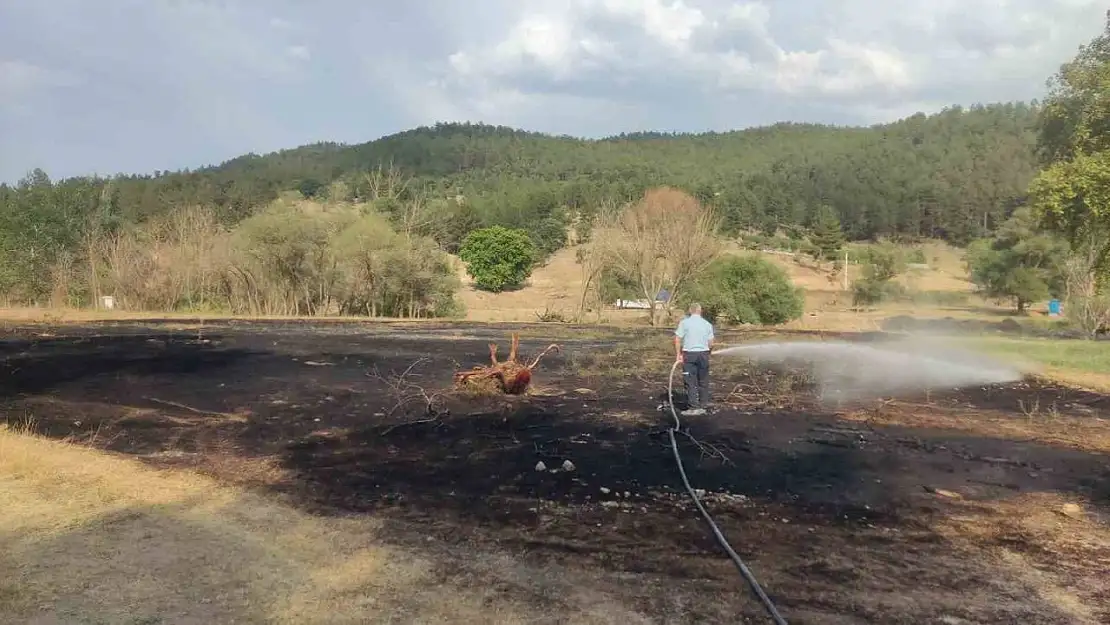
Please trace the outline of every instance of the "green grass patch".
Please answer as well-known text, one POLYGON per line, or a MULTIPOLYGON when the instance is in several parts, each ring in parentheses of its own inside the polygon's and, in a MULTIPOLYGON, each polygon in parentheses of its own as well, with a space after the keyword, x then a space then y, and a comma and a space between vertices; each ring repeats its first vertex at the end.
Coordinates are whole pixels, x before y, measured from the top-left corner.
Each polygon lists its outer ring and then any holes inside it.
POLYGON ((1022 364, 1036 364, 1056 370, 1089 373, 1110 374, 1110 350, 1105 342, 1089 340, 993 337, 971 339, 984 352, 1022 364))
POLYGON ((963 292, 941 291, 916 291, 910 290, 901 297, 895 298, 899 301, 907 302, 919 306, 954 307, 965 307, 969 305, 971 300, 971 294, 963 292))

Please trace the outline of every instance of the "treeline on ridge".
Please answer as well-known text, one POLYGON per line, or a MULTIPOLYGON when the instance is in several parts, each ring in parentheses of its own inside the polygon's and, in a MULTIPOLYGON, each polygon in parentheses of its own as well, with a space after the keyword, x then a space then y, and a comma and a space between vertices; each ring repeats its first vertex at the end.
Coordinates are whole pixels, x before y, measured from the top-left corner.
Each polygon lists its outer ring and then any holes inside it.
POLYGON ((1020 202, 1038 166, 1035 156, 1037 107, 1023 103, 948 109, 930 116, 921 114, 890 124, 859 129, 793 123, 728 133, 682 134, 641 133, 594 140, 550 136, 488 125, 444 124, 411 130, 360 145, 317 144, 266 155, 246 155, 218 165, 190 171, 52 181, 46 172, 35 170, 16 185, 0 185, 0 236, 6 252, 0 266, 0 295, 22 303, 42 303, 57 295, 57 266, 89 263, 90 237, 118 236, 143 225, 150 237, 178 211, 202 208, 224 232, 288 199, 291 191, 322 203, 372 207, 389 219, 393 233, 429 240, 446 252, 456 252, 467 232, 494 224, 528 231, 542 257, 565 245, 568 225, 587 222, 600 207, 632 201, 651 187, 672 186, 688 191, 720 214, 725 234, 797 228, 812 229, 824 214, 835 213, 848 239, 941 238, 961 245, 992 232, 1020 202))

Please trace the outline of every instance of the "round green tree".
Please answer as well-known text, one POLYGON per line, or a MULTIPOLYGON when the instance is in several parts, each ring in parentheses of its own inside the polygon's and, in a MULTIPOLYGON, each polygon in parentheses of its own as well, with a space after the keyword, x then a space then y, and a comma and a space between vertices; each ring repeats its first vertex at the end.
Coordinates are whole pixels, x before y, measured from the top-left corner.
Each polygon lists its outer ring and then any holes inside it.
POLYGON ((496 226, 471 231, 463 241, 459 251, 459 257, 466 264, 468 273, 474 280, 478 288, 494 292, 499 292, 521 286, 530 275, 536 256, 536 249, 527 231, 496 226))
POLYGON ((748 324, 773 325, 784 323, 801 317, 804 310, 804 298, 801 289, 794 286, 786 272, 781 268, 767 260, 756 256, 725 256, 713 262, 699 277, 683 299, 701 302, 706 319, 748 324))

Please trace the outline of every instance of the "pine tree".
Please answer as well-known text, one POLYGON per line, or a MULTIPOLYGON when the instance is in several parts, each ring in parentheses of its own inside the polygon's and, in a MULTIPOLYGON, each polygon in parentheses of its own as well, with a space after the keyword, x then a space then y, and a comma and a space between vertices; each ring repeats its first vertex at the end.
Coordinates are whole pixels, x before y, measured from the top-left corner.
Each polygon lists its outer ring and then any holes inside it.
POLYGON ((836 259, 845 242, 845 237, 842 231, 840 220, 831 208, 823 205, 819 209, 811 231, 811 240, 815 248, 813 253, 816 259, 832 260, 836 259))

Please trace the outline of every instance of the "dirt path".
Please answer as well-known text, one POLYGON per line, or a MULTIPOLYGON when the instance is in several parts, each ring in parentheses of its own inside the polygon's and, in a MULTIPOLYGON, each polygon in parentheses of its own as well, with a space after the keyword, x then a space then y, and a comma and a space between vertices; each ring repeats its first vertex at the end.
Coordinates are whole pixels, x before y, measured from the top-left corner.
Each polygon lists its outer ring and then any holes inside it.
MULTIPOLYGON (((456 366, 468 368, 487 357, 485 342, 496 330, 423 326, 412 331, 369 324, 240 324, 193 331, 124 326, 54 330, 52 338, 32 335, 5 343, 7 375, 1 387, 9 421, 32 417, 37 431, 135 455, 156 466, 197 468, 228 482, 279 492, 312 512, 372 517, 383 524, 380 539, 431 561, 441 579, 476 583, 470 561, 493 554, 518 554, 532 571, 549 571, 556 587, 587 589, 621 600, 622 610, 647 615, 654 622, 763 622, 763 614, 681 490, 658 409, 665 370, 596 368, 596 354, 630 349, 628 336, 579 336, 537 371, 539 394, 514 402, 445 402, 434 416, 426 415, 417 393, 444 387, 456 366)), ((1050 386, 1023 383, 1006 387, 978 388, 831 412, 816 405, 803 387, 791 390, 788 403, 769 393, 688 424, 702 447, 684 438, 683 450, 693 483, 705 490, 711 512, 792 623, 1096 623, 1110 621, 1109 552, 1106 512, 1110 510, 1109 425, 1103 420, 1104 398, 1050 386), (1020 405, 1056 406, 1052 419, 1020 413, 1020 405)), ((543 605, 546 613, 569 615, 577 606, 521 580, 500 580, 500 592, 522 605, 543 605)), ((753 384, 779 384, 753 373, 721 372, 718 377, 753 384)), ((550 341, 537 335, 524 335, 526 354, 550 341)), ((632 350, 624 359, 647 362, 632 350)))

